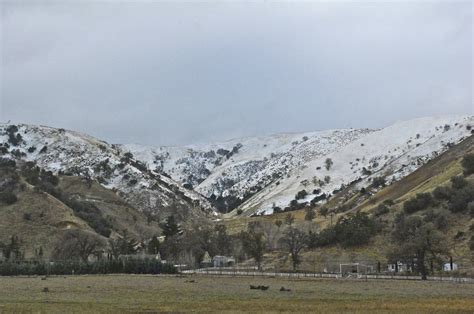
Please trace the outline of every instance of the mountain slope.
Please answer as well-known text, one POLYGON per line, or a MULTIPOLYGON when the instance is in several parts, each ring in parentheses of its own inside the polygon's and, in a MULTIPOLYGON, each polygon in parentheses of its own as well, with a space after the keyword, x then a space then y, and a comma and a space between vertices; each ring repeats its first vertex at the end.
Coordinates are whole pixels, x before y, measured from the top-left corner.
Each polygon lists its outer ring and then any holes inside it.
POLYGON ((474 124, 474 117, 443 117, 439 118, 424 118, 401 122, 380 130, 371 133, 334 152, 313 160, 306 164, 306 168, 295 171, 277 186, 271 186, 240 206, 243 210, 271 212, 272 202, 282 207, 287 206, 299 191, 306 189, 308 194, 301 202, 309 201, 319 194, 311 193, 314 189, 320 189, 320 193, 333 194, 337 191, 352 183, 356 183, 356 188, 368 187, 375 178, 384 177, 388 184, 406 176, 453 145, 458 143, 471 134, 470 126, 474 124), (315 178, 320 179, 327 176, 330 178, 329 183, 321 184, 316 182, 315 178), (328 171, 324 166, 326 158, 331 159, 333 163, 328 171))
POLYGON ((335 130, 296 134, 280 134, 271 136, 237 139, 221 143, 180 147, 143 147, 139 145, 124 145, 120 147, 125 151, 131 151, 138 159, 147 163, 152 169, 169 174, 173 179, 193 187, 197 191, 207 197, 217 199, 218 208, 224 211, 235 208, 242 200, 250 197, 270 184, 287 175, 299 167, 303 167, 312 160, 330 153, 371 132, 371 130, 335 130))
POLYGON ((134 159, 132 155, 123 152, 115 146, 81 133, 41 126, 23 125, 14 126, 0 125, 0 141, 2 148, 0 154, 7 158, 22 159, 35 162, 42 168, 58 173, 87 177, 99 181, 104 187, 118 191, 123 198, 140 210, 162 217, 171 213, 180 215, 183 219, 188 216, 206 216, 213 210, 208 201, 197 193, 186 189, 171 179, 149 170, 146 165, 134 159))
POLYGON ((272 214, 274 207, 284 208, 288 206, 298 192, 305 190, 308 194, 296 202, 301 203, 308 202, 324 194, 328 196, 352 183, 359 188, 370 185, 373 179, 382 176, 389 182, 395 181, 407 175, 428 161, 471 134, 470 126, 474 124, 474 118, 470 116, 448 116, 423 118, 400 122, 381 130, 339 130, 294 134, 282 134, 262 137, 235 139, 227 142, 179 147, 150 147, 132 144, 119 146, 124 151, 130 151, 139 159, 158 172, 167 173, 175 180, 213 200, 215 205, 223 212, 234 210, 231 216, 243 211, 246 216, 258 213, 272 214), (326 170, 326 162, 329 157, 333 164, 326 170))
MULTIPOLYGON (((264 226, 264 232, 282 234, 276 226, 276 222, 284 222, 289 214, 295 219, 292 225, 306 231, 321 232, 334 225, 337 221, 359 212, 367 213, 377 224, 377 231, 367 243, 349 247, 334 243, 319 246, 315 249, 307 250, 302 254, 300 269, 310 271, 338 271, 340 262, 356 262, 377 267, 378 262, 382 262, 382 271, 386 269, 390 249, 398 244, 391 238, 397 218, 402 212, 407 216, 421 216, 425 222, 433 222, 445 236, 445 241, 449 248, 449 256, 441 256, 444 262, 449 262, 450 255, 459 267, 461 274, 472 276, 474 272, 474 204, 471 193, 469 201, 465 195, 463 202, 469 202, 464 210, 451 205, 459 200, 456 190, 461 188, 453 188, 453 178, 464 177, 470 186, 474 188, 474 174, 465 174, 461 161, 467 156, 474 154, 474 135, 471 135, 458 144, 453 146, 392 184, 378 188, 368 188, 364 194, 351 185, 335 195, 327 203, 311 206, 317 216, 310 221, 306 220, 306 209, 295 210, 290 213, 284 212, 270 215, 249 217, 243 215, 223 220, 230 233, 235 234, 247 229, 250 224, 255 225, 259 223, 264 226), (413 213, 407 213, 403 203, 416 197, 420 193, 431 193, 433 202, 413 213), (447 200, 435 192, 437 188, 448 189, 455 196, 447 200)), ((271 269, 279 269, 292 266, 287 251, 277 251, 266 254, 264 267, 271 269)), ((439 267, 435 263, 435 270, 439 267)))
POLYGON ((150 219, 145 213, 129 205, 114 192, 105 188, 99 184, 86 178, 74 176, 53 176, 45 172, 35 170, 30 164, 23 161, 12 162, 5 159, 0 159, 0 209, 2 216, 0 220, 0 245, 8 243, 12 237, 18 238, 22 252, 26 258, 32 258, 41 251, 43 257, 49 258, 63 233, 69 230, 78 230, 104 240, 109 237, 115 237, 123 235, 126 229, 127 234, 138 241, 144 241, 160 233, 159 223, 150 219))

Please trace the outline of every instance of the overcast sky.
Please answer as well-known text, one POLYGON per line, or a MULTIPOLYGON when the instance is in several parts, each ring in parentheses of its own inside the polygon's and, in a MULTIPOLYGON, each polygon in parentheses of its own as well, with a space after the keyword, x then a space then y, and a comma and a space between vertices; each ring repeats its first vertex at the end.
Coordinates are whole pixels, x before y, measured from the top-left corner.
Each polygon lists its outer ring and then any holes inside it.
POLYGON ((271 1, 190 3, 138 1, 117 2, 99 1, 0 1, 1 13, 1 69, 0 122, 12 121, 54 126, 82 131, 113 143, 138 143, 156 145, 175 145, 220 140, 241 136, 352 127, 381 127, 402 119, 443 114, 473 114, 473 7, 471 1, 443 2, 320 2, 276 3, 271 1))

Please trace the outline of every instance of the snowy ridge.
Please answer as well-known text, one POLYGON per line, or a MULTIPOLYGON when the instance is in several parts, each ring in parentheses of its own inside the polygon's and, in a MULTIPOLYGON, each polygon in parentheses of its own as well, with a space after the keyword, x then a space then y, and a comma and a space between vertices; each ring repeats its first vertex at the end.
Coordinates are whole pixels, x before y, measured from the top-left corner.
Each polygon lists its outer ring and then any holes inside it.
POLYGON ((223 142, 179 147, 155 147, 132 144, 112 145, 81 133, 40 126, 18 125, 15 130, 8 125, 0 125, 0 157, 22 159, 37 162, 41 167, 57 172, 94 178, 107 188, 116 190, 135 207, 153 213, 168 213, 177 208, 196 213, 209 212, 216 208, 222 212, 231 212, 230 217, 241 212, 245 215, 272 213, 275 207, 286 208, 291 203, 306 203, 324 194, 331 195, 336 191, 353 183, 357 189, 370 185, 374 178, 384 177, 388 183, 403 178, 430 160, 472 134, 474 127, 474 116, 447 116, 422 118, 399 122, 380 130, 358 129, 347 129, 241 138, 223 142), (296 200, 295 195, 303 189, 308 193, 296 200), (331 159, 331 165, 327 168, 326 159, 331 159), (18 143, 14 143, 18 135, 18 143))
POLYGON ((208 212, 212 207, 208 201, 196 192, 185 189, 179 184, 168 178, 147 169, 146 165, 137 161, 131 156, 124 155, 118 147, 96 139, 88 135, 62 129, 48 127, 19 124, 14 126, 0 124, 0 145, 4 148, 1 153, 2 157, 34 161, 43 168, 56 173, 60 172, 73 175, 79 175, 96 179, 106 188, 115 189, 120 192, 122 196, 137 208, 150 213, 157 214, 164 209, 172 207, 194 208, 201 207, 208 212), (20 140, 16 144, 10 140, 11 132, 15 138, 19 136, 20 140))
POLYGON ((430 160, 448 149, 450 145, 458 143, 470 135, 474 124, 474 117, 470 116, 452 117, 422 118, 397 123, 386 128, 373 132, 322 158, 317 158, 306 164, 306 169, 297 169, 278 185, 272 185, 240 206, 244 210, 254 209, 251 211, 272 213, 273 202, 278 207, 286 207, 291 200, 295 199, 295 194, 304 189, 309 193, 301 202, 308 201, 318 195, 311 192, 315 189, 320 189, 322 193, 331 194, 336 190, 357 180, 361 180, 357 187, 367 187, 375 177, 385 177, 388 183, 399 179, 411 173, 430 160), (320 179, 326 176, 330 177, 330 181, 322 186, 316 182, 315 178, 320 179), (328 171, 324 166, 324 162, 328 157, 334 163, 328 171), (364 171, 363 168, 371 172, 364 171))
POLYGON ((284 208, 294 199, 296 194, 304 188, 309 194, 297 202, 307 202, 323 193, 330 195, 336 190, 357 180, 360 187, 369 185, 373 178, 383 176, 389 182, 400 179, 412 172, 431 159, 471 134, 470 125, 474 125, 474 118, 470 116, 445 116, 422 118, 399 122, 380 130, 359 129, 339 130, 291 134, 281 134, 269 136, 237 139, 225 142, 181 147, 149 147, 132 144, 119 146, 124 151, 130 151, 139 159, 147 163, 150 167, 158 172, 165 172, 177 181, 212 199, 223 199, 217 204, 226 205, 220 210, 240 209, 247 215, 258 213, 272 214, 274 206, 284 208), (328 171, 325 167, 325 161, 329 157, 333 163, 328 171))
POLYGON ((231 198, 244 199, 257 192, 275 180, 284 176, 299 167, 304 167, 309 161, 327 154, 373 131, 365 129, 363 130, 333 130, 317 132, 289 134, 281 134, 270 136, 236 139, 227 142, 208 144, 200 146, 196 145, 184 147, 145 147, 133 144, 120 146, 125 151, 130 151, 139 159, 147 163, 151 168, 158 172, 165 172, 178 182, 191 185, 196 191, 207 197, 218 198, 231 198))

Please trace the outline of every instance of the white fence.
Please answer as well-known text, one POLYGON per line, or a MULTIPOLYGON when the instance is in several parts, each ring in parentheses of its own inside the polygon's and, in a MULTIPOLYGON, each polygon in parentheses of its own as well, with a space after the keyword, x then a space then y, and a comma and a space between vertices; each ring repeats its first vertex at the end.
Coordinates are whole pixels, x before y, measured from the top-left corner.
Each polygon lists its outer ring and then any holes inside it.
MULTIPOLYGON (((204 269, 186 270, 181 272, 184 274, 209 275, 230 276, 270 277, 291 278, 293 279, 304 278, 315 278, 313 279, 322 278, 347 279, 372 280, 380 279, 385 280, 421 280, 420 276, 391 275, 381 274, 351 274, 348 276, 344 276, 338 273, 300 273, 278 272, 264 272, 250 269, 226 268, 202 268, 204 269)), ((447 276, 431 276, 426 279, 430 281, 456 282, 463 283, 469 283, 474 284, 474 278, 447 276)))

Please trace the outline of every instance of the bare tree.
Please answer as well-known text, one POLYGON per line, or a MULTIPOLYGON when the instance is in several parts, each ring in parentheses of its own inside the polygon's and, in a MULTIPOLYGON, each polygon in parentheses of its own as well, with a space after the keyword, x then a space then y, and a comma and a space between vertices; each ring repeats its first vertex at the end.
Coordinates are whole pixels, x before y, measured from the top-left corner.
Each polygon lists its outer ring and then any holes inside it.
POLYGON ((263 237, 263 233, 257 231, 253 228, 249 228, 249 231, 242 231, 240 234, 240 238, 244 252, 249 256, 255 259, 257 267, 260 271, 261 268, 261 264, 263 257, 265 246, 263 237))
POLYGON ((55 259, 68 260, 76 260, 78 259, 87 262, 89 255, 96 253, 99 249, 103 247, 103 242, 97 235, 81 230, 75 229, 73 230, 67 230, 62 234, 57 243, 55 247, 53 252, 53 256, 55 259))
POLYGON ((280 228, 274 223, 269 221, 267 222, 262 223, 262 229, 266 243, 267 249, 271 251, 275 249, 280 233, 280 228))
POLYGON ((300 254, 302 249, 306 247, 307 239, 307 234, 302 231, 291 226, 285 233, 281 241, 284 247, 287 249, 291 256, 293 266, 293 270, 296 270, 298 265, 301 263, 300 254))

